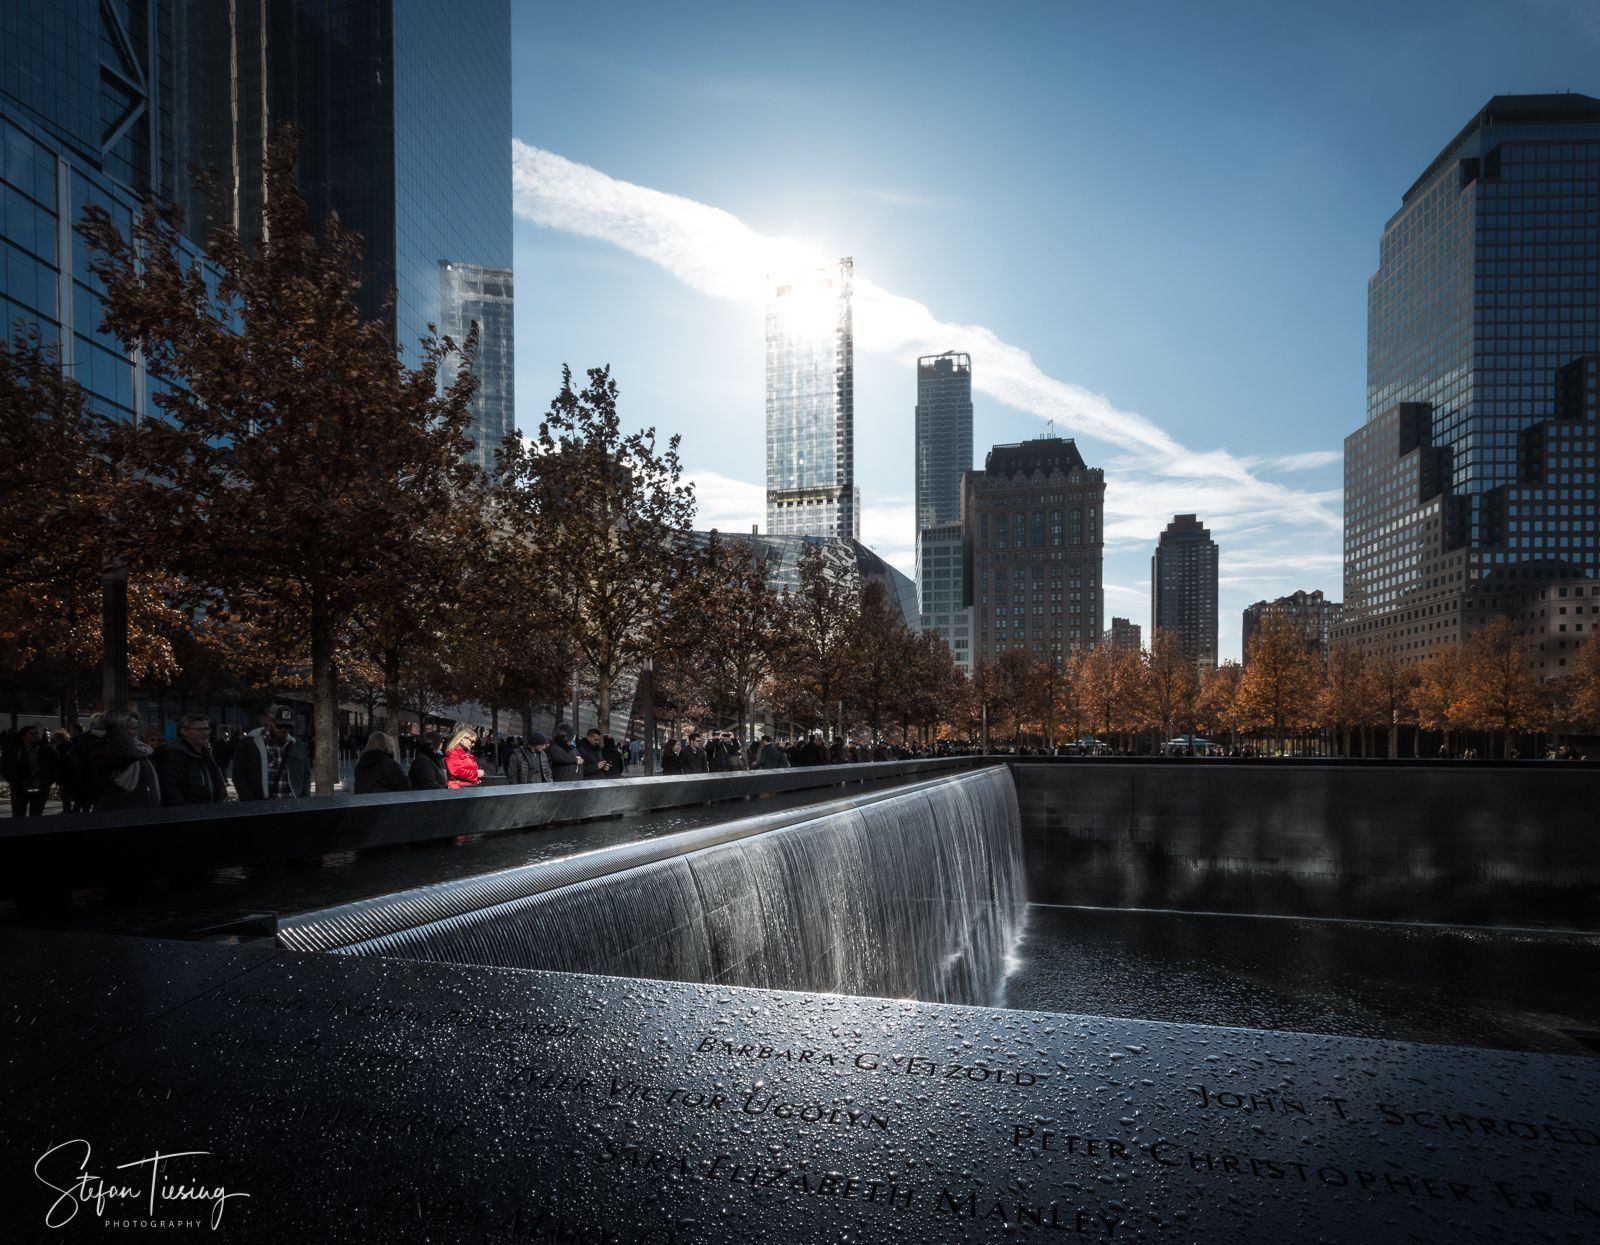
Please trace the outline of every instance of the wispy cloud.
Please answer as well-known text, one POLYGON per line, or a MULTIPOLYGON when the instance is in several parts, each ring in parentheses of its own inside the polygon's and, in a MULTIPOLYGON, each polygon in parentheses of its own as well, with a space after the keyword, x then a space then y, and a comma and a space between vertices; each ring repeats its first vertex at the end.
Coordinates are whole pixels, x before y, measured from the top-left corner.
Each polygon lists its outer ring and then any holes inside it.
POLYGON ((1267 466, 1273 469, 1290 472, 1311 470, 1333 465, 1342 461, 1342 452, 1337 450, 1315 450, 1265 460, 1267 466))
MULTIPOLYGON (((1280 536, 1292 537, 1294 553, 1284 565, 1302 566, 1307 555, 1336 559, 1341 524, 1338 491, 1301 489, 1257 474, 1263 468, 1293 473, 1330 465, 1338 455, 1321 450, 1267 461, 1237 456, 1224 448, 1198 449, 1188 446, 1147 417, 1119 408, 1103 395, 1045 374, 1026 351, 982 326, 941 321, 924 304, 884 289, 857 272, 855 283, 854 325, 856 349, 892 358, 910 367, 918 356, 954 349, 974 355, 974 387, 999 402, 1053 423, 1067 434, 1100 442, 1112 452, 1107 468, 1107 541, 1152 541, 1173 512, 1198 512, 1222 542, 1268 518, 1280 536)), ((609 177, 596 169, 513 140, 513 182, 515 211, 539 225, 605 241, 656 264, 701 293, 758 307, 764 302, 767 274, 817 266, 831 258, 790 239, 763 236, 723 209, 609 177)))

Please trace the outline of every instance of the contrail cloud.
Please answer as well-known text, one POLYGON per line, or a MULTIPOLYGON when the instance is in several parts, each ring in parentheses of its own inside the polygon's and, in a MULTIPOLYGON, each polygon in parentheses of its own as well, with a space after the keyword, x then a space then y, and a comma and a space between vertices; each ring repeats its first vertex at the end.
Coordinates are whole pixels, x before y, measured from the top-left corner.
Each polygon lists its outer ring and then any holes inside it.
MULTIPOLYGON (((854 323, 856 348, 910 364, 920 355, 956 350, 974 356, 973 387, 1005 405, 1055 423, 1068 432, 1113 446, 1122 453, 1108 464, 1107 511, 1115 531, 1151 535, 1176 511, 1196 511, 1220 528, 1253 526, 1268 516, 1322 542, 1341 529, 1341 517, 1329 504, 1335 495, 1297 489, 1256 475, 1252 463, 1223 450, 1197 451, 1182 444, 1150 419, 1115 407, 1106 397, 1043 373, 1026 350, 1003 341, 986 327, 942 322, 923 303, 889 292, 858 274, 854 283, 854 323)), ((625 181, 513 139, 513 191, 515 212, 533 223, 613 244, 654 264, 703 294, 760 308, 765 301, 766 274, 822 265, 830 259, 792 240, 762 236, 727 211, 625 181)), ((1281 470, 1304 469, 1326 461, 1322 451, 1270 463, 1281 470)))

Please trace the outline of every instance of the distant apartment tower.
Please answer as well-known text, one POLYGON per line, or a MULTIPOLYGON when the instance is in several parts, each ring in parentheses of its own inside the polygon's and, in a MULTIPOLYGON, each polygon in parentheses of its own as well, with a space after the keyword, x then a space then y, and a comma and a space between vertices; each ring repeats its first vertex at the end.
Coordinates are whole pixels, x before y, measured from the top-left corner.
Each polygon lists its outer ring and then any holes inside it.
POLYGON ((1062 663, 1074 647, 1090 648, 1099 640, 1103 626, 1103 549, 1104 473, 1086 465, 1073 439, 1043 437, 1021 443, 994 446, 986 456, 984 470, 966 472, 962 484, 962 530, 965 602, 972 607, 976 664, 988 664, 1008 651, 1021 651, 1036 659, 1062 663))
POLYGON ((916 461, 915 499, 918 530, 960 521, 961 475, 972 466, 973 432, 972 373, 970 355, 949 352, 918 359, 914 441, 916 461))
POLYGON ((1330 649, 1342 611, 1341 603, 1328 601, 1321 590, 1308 592, 1300 590, 1275 600, 1257 602, 1243 610, 1242 641, 1243 664, 1249 665, 1251 640, 1260 626, 1270 617, 1282 618, 1303 632, 1308 653, 1325 655, 1330 649))
MULTIPOLYGON (((1344 610, 1339 632, 1367 650, 1413 659, 1457 643, 1486 618, 1512 611, 1550 585, 1600 577, 1600 474, 1596 468, 1595 376, 1600 349, 1600 300, 1595 291, 1600 232, 1593 205, 1600 200, 1600 100, 1567 94, 1494 97, 1423 171, 1383 230, 1378 269, 1369 282, 1367 422, 1345 440, 1344 610)), ((1558 647, 1549 657, 1555 673, 1564 654, 1558 647)))
POLYGON ((497 451, 515 427, 514 382, 514 318, 513 273, 510 268, 490 267, 445 260, 440 263, 440 333, 464 342, 475 323, 479 328, 479 339, 473 370, 480 382, 471 400, 473 459, 487 471, 495 467, 497 451))
POLYGON ((1218 661, 1218 547, 1194 514, 1177 514, 1160 537, 1151 565, 1152 605, 1152 632, 1167 631, 1178 635, 1186 652, 1200 669, 1214 669, 1218 661))
MULTIPOLYGON (((190 107, 177 117, 185 150, 197 163, 215 170, 224 215, 248 241, 260 234, 267 152, 282 123, 291 121, 302 133, 297 177, 317 229, 332 211, 363 238, 366 281, 358 300, 365 316, 382 314, 391 290, 396 298, 389 314, 398 345, 411 352, 430 326, 443 324, 441 262, 509 269, 512 265, 510 0, 193 0, 181 4, 184 43, 176 65, 190 107)), ((187 206, 191 221, 215 221, 217 208, 204 193, 194 191, 187 206)))
POLYGON ((853 472, 853 397, 852 258, 819 269, 769 280, 766 314, 766 382, 767 532, 772 535, 807 535, 859 540, 860 508, 853 472))
POLYGON ((916 459, 915 496, 917 530, 916 575, 922 628, 940 636, 949 646, 961 670, 971 673, 971 614, 964 604, 960 521, 962 473, 971 467, 973 448, 972 362, 968 354, 948 352, 918 359, 914 446, 916 459))
POLYGON ((1142 650, 1142 627, 1125 618, 1113 617, 1110 627, 1106 629, 1102 637, 1102 642, 1120 648, 1136 652, 1142 650))

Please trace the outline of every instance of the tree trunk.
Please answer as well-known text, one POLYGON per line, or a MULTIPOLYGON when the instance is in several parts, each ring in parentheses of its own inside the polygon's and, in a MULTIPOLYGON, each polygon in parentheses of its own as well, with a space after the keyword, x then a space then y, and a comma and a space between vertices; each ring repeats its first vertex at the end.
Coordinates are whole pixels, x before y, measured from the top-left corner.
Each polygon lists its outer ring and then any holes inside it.
POLYGON ((385 651, 383 658, 383 701, 386 724, 390 731, 398 734, 402 708, 401 671, 401 659, 398 649, 385 651))
POLYGON ((313 718, 315 793, 320 796, 333 794, 339 775, 339 758, 336 727, 337 693, 333 629, 323 604, 314 601, 311 612, 310 631, 314 705, 313 718))

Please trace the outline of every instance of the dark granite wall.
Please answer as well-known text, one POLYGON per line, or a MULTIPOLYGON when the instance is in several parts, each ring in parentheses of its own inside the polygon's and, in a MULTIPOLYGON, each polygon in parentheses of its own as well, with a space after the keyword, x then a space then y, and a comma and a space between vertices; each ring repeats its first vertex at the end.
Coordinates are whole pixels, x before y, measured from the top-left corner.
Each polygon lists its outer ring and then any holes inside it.
POLYGON ((1600 930, 1600 769, 1577 765, 1336 765, 1190 761, 1112 762, 1014 761, 1031 902, 1041 903, 1480 923, 1548 925, 1600 930))

